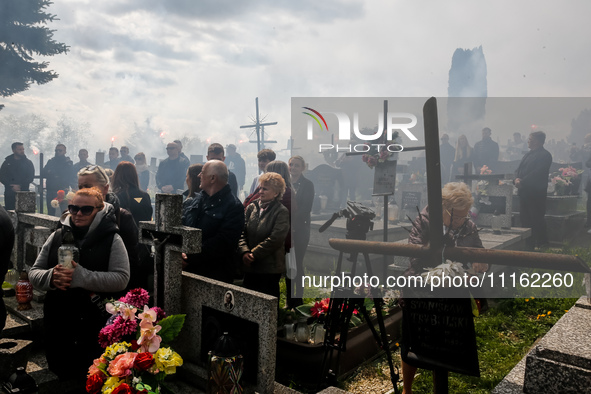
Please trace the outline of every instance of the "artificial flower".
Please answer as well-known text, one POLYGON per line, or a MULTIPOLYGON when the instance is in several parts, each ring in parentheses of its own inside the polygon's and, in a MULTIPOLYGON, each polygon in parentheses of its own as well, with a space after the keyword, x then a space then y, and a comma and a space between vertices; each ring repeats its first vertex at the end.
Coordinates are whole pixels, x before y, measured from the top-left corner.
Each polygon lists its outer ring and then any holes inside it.
POLYGON ((120 314, 124 320, 134 320, 134 322, 136 318, 135 313, 137 312, 137 308, 130 308, 126 305, 122 305, 119 309, 120 314))
POLYGON ((102 393, 105 394, 111 394, 114 389, 124 382, 117 377, 112 376, 114 377, 110 377, 106 380, 102 389, 102 393))
POLYGON ((138 316, 142 321, 142 323, 145 322, 153 323, 157 321, 157 312, 151 309, 146 305, 144 305, 144 310, 138 316))
POLYGON ((99 371, 99 373, 96 373, 91 375, 87 378, 86 385, 86 391, 91 394, 98 394, 100 393, 104 383, 106 379, 106 377, 103 373, 99 371))
POLYGON ((111 394, 133 394, 134 392, 134 390, 126 383, 122 383, 112 391, 111 394))
POLYGON ((131 370, 135 362, 138 353, 132 352, 122 354, 118 355, 108 366, 107 371, 111 376, 125 377, 133 374, 131 370))
POLYGON ((124 297, 120 298, 119 302, 120 301, 138 308, 141 308, 149 302, 149 293, 145 290, 141 288, 137 288, 129 291, 124 297))
POLYGON ((101 358, 103 360, 107 359, 110 360, 114 360, 117 355, 127 353, 131 346, 131 344, 127 342, 119 342, 107 347, 101 358))
POLYGON ((140 323, 141 333, 140 337, 137 342, 141 347, 143 351, 155 352, 160 346, 161 341, 161 337, 156 334, 162 329, 160 325, 154 326, 150 323, 146 323, 143 327, 140 323))
POLYGON ((137 358, 136 358, 134 367, 137 369, 142 370, 147 370, 152 367, 155 363, 154 357, 153 357, 152 353, 147 352, 143 352, 138 354, 137 358))
POLYGON ((179 354, 175 352, 169 348, 159 348, 155 355, 155 360, 156 366, 159 370, 164 371, 167 375, 176 373, 176 367, 179 367, 183 365, 183 361, 179 354))

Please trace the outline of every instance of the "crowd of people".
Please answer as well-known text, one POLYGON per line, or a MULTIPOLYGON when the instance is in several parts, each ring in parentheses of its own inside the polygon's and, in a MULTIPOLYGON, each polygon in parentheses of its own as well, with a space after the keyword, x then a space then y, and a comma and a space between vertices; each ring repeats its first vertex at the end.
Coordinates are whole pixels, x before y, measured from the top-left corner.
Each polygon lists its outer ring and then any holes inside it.
MULTIPOLYGON (((63 380, 83 375, 97 353, 97 335, 105 322, 99 306, 103 300, 119 296, 130 289, 141 287, 151 290, 153 286, 153 260, 147 247, 139 243, 139 221, 152 221, 153 211, 151 197, 146 191, 149 177, 145 156, 141 151, 132 158, 127 147, 110 148, 108 161, 101 166, 88 162, 88 150, 79 150, 79 162, 74 164, 66 154, 68 148, 58 143, 53 156, 40 171, 46 181, 48 211, 60 217, 59 229, 48 238, 29 273, 30 280, 34 287, 47 292, 44 311, 46 350, 49 367, 63 380), (79 257, 69 268, 58 263, 58 250, 64 243, 72 243, 79 248, 79 257), (67 205, 51 205, 59 190, 72 191, 62 198, 67 205), (73 350, 66 355, 61 349, 64 345, 73 350)), ((229 145, 230 161, 222 144, 214 143, 208 147, 205 164, 190 164, 179 141, 167 143, 166 150, 168 157, 160 162, 155 178, 158 191, 164 193, 183 194, 182 224, 202 230, 201 253, 183 254, 180 263, 186 271, 229 283, 242 280, 243 287, 279 297, 279 280, 286 270, 286 255, 292 247, 292 236, 297 240, 295 250, 299 268, 303 270, 303 256, 306 252, 314 190, 314 185, 303 176, 307 164, 301 156, 293 156, 288 163, 276 160, 273 150, 265 149, 258 153, 259 167, 262 173, 253 183, 251 192, 242 203, 237 197, 245 182, 245 164, 233 145, 229 145), (292 224, 290 217, 299 218, 292 224)), ((12 145, 13 153, 1 168, 1 181, 6 185, 5 200, 7 209, 14 209, 16 192, 29 189, 34 176, 34 167, 24 153, 24 145, 18 142, 12 145)), ((1 230, 10 230, 14 241, 14 229, 3 207, 0 212, 1 230)), ((3 258, 0 274, 3 279, 10 259, 9 254, 3 258)), ((289 308, 302 304, 300 299, 295 299, 288 290, 289 308)), ((6 316, 2 308, 0 319, 6 316)), ((2 238, 11 240, 9 233, 2 238)))
MULTIPOLYGON (((96 301, 116 296, 132 288, 142 287, 150 290, 153 285, 153 263, 149 248, 138 243, 139 222, 152 220, 152 202, 147 190, 150 178, 145 155, 140 152, 132 158, 127 147, 110 148, 108 161, 102 166, 88 163, 88 150, 82 149, 78 152, 79 162, 74 164, 66 155, 67 149, 63 144, 57 144, 55 154, 40 171, 46 182, 48 210, 59 190, 73 190, 65 208, 60 204, 53 210, 60 219, 60 227, 47 240, 29 274, 32 285, 48 293, 44 308, 48 366, 61 378, 71 378, 74 373, 83 374, 95 355, 96 337, 104 322, 96 301), (64 242, 73 242, 80 250, 79 259, 66 268, 58 263, 58 250, 64 242), (77 354, 79 371, 67 368, 61 348, 65 345, 74 350, 67 355, 77 354)), ((275 152, 266 148, 256 154, 260 173, 253 181, 244 202, 237 197, 245 187, 245 164, 233 145, 210 144, 204 164, 190 164, 179 140, 166 145, 167 158, 161 161, 155 176, 158 192, 184 195, 182 206, 182 224, 202 230, 201 251, 195 254, 183 254, 180 263, 185 271, 228 283, 240 280, 245 288, 280 297, 280 279, 286 272, 287 253, 293 252, 296 270, 301 273, 310 237, 311 210, 315 196, 314 184, 304 176, 307 166, 304 157, 292 156, 287 163, 277 160, 275 152)), ((532 228, 531 247, 542 247, 548 243, 544 220, 547 182, 552 156, 544 147, 546 136, 542 131, 531 132, 526 143, 516 132, 512 147, 523 154, 513 182, 521 199, 520 212, 523 225, 532 228)), ((449 183, 443 187, 443 219, 446 245, 482 247, 476 228, 468 213, 474 201, 468 187, 462 183, 449 183)), ((454 149, 445 133, 441 138, 441 167, 449 176, 461 170, 465 162, 472 162, 476 168, 486 166, 494 170, 499 158, 499 145, 491 139, 492 130, 484 127, 481 140, 471 147, 465 136, 460 136, 454 149)), ((16 192, 29 188, 34 176, 34 166, 24 153, 23 143, 15 142, 12 146, 13 154, 7 157, 0 170, 0 180, 5 186, 5 209, 14 209, 16 192)), ((429 209, 425 207, 416 221, 408 242, 424 245, 428 243, 429 209)), ((286 308, 294 308, 303 302, 295 296, 300 285, 286 278, 286 308)), ((4 208, 0 207, 0 228, 3 240, 14 240, 14 230, 4 208)), ((411 361, 403 359, 405 393, 410 393, 416 368, 411 361)), ((5 276, 9 258, 4 249, 0 253, 0 280, 5 276)), ((420 272, 426 262, 413 258, 407 275, 420 272)), ((475 271, 485 272, 489 267, 475 263, 475 271)), ((5 311, 0 309, 0 320, 4 322, 5 311)), ((591 147, 591 133, 587 146, 591 147)))

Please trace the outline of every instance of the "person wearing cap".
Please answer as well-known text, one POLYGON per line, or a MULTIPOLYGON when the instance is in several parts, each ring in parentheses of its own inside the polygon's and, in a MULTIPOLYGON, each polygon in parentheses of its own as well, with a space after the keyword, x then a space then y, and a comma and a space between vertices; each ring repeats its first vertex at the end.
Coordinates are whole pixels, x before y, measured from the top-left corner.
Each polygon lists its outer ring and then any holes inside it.
POLYGON ((227 157, 226 158, 225 163, 227 166, 229 171, 233 172, 236 176, 239 191, 242 191, 244 186, 245 180, 246 171, 245 166, 245 161, 238 152, 237 154, 237 149, 234 144, 230 144, 226 146, 227 157))
MULTIPOLYGON (((212 143, 208 148, 207 155, 206 157, 207 161, 215 160, 219 160, 225 162, 226 157, 225 156, 224 148, 221 144, 217 143, 212 143)), ((238 188, 238 184, 236 176, 233 172, 229 171, 228 183, 232 192, 232 194, 238 198, 238 194, 239 192, 238 188)))
POLYGON ((174 194, 180 194, 185 188, 185 179, 187 170, 190 164, 189 160, 180 156, 180 150, 177 143, 172 142, 167 144, 166 151, 167 149, 168 158, 160 162, 156 175, 156 180, 157 186, 163 193, 174 194))

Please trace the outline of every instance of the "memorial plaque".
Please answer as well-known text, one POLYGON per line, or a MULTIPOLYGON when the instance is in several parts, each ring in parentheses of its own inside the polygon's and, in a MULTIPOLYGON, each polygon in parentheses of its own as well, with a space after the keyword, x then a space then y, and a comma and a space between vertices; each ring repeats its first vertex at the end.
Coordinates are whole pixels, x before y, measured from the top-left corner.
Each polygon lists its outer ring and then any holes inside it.
POLYGON ((471 307, 471 300, 468 294, 468 298, 405 298, 403 310, 403 343, 401 355, 403 360, 413 366, 430 370, 439 369, 479 377, 479 368, 474 325, 471 307))
POLYGON ((479 213, 486 214, 494 214, 495 212, 500 215, 501 214, 506 214, 506 206, 507 200, 505 196, 487 196, 487 200, 491 204, 481 204, 480 206, 479 213))
POLYGON ((402 201, 401 205, 402 209, 409 210, 416 210, 416 207, 423 208, 420 206, 421 202, 421 193, 419 192, 402 192, 402 201))
POLYGON ((397 161, 387 161, 379 164, 375 167, 374 179, 373 194, 376 195, 382 195, 393 194, 395 189, 396 179, 396 173, 397 161))

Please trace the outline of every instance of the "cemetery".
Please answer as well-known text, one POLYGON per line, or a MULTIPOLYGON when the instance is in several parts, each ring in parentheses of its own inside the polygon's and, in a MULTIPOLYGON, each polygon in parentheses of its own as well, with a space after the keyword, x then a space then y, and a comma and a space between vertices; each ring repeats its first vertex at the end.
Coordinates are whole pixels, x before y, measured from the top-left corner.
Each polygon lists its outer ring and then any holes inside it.
MULTIPOLYGON (((277 298, 182 271, 181 253, 197 253, 201 247, 201 230, 181 226, 181 195, 156 194, 154 222, 140 222, 140 242, 151 247, 154 253, 154 304, 170 314, 184 314, 184 326, 173 343, 184 362, 167 386, 174 393, 221 392, 228 387, 238 387, 245 392, 272 393, 292 393, 285 380, 278 382, 278 377, 297 378, 299 387, 307 392, 338 393, 343 391, 334 386, 356 371, 359 366, 385 357, 392 392, 399 393, 400 361, 399 344, 403 330, 415 333, 406 356, 432 371, 436 394, 449 392, 449 371, 479 379, 481 375, 477 342, 479 324, 473 322, 471 306, 465 302, 471 295, 456 299, 441 296, 427 304, 415 303, 406 310, 412 318, 403 322, 401 306, 384 301, 384 294, 369 292, 364 299, 342 289, 332 294, 304 288, 304 298, 314 300, 311 305, 298 307, 303 313, 286 317, 277 298), (323 307, 323 313, 312 313, 312 307, 323 307), (415 322, 438 321, 431 327, 415 322), (224 375, 225 367, 235 372, 224 375)), ((322 164, 309 172, 318 190, 311 229, 313 235, 304 262, 306 274, 323 276, 341 272, 350 274, 402 275, 409 267, 409 257, 429 258, 433 261, 478 262, 491 264, 491 274, 514 273, 526 269, 541 269, 576 273, 585 278, 585 293, 553 326, 494 389, 493 393, 591 392, 591 355, 589 331, 591 324, 591 270, 582 258, 572 255, 535 253, 527 250, 525 240, 531 236, 531 229, 520 227, 518 211, 519 203, 511 182, 509 168, 505 174, 473 174, 470 164, 465 166, 463 175, 456 177, 472 187, 475 195, 475 209, 469 213, 477 226, 484 248, 444 248, 442 234, 433 233, 428 246, 410 245, 407 240, 418 210, 429 204, 433 227, 442 227, 437 118, 435 99, 428 101, 425 107, 426 176, 405 177, 405 167, 393 164, 376 165, 372 198, 355 205, 347 202, 344 182, 336 169, 322 164), (360 217, 368 206, 367 229, 351 228, 352 217, 360 217)), ((10 314, 0 340, 0 383, 9 380, 15 371, 27 372, 41 394, 67 390, 47 368, 39 341, 42 328, 44 294, 35 290, 25 310, 24 303, 7 289, 4 299, 10 314)), ((36 192, 18 192, 15 210, 9 212, 17 231, 13 258, 17 272, 29 270, 46 239, 58 227, 58 218, 36 212, 36 192)), ((582 230, 585 213, 577 210, 577 195, 548 195, 547 221, 550 241, 558 246, 582 230)), ((8 281, 15 285, 18 279, 10 276, 8 281)), ((491 295, 491 309, 497 303, 491 295)))

